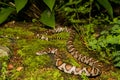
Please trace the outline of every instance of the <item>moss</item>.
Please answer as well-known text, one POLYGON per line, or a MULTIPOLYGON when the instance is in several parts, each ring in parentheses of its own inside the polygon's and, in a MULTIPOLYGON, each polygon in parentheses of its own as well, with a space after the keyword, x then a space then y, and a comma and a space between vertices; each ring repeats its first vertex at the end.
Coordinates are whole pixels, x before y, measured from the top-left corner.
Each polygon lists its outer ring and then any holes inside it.
MULTIPOLYGON (((65 32, 49 35, 46 36, 50 38, 52 38, 51 39, 50 41, 41 40, 35 37, 34 33, 46 30, 45 28, 41 28, 37 26, 32 26, 28 28, 26 28, 17 26, 15 27, 1 28, 1 29, 0 35, 7 35, 8 37, 9 38, 0 38, 0 42, 2 45, 6 45, 10 47, 14 44, 15 46, 12 48, 14 53, 16 53, 21 58, 21 64, 19 65, 16 64, 20 64, 16 62, 17 63, 13 63, 17 65, 16 66, 16 67, 23 66, 24 69, 22 71, 18 72, 14 72, 10 75, 16 75, 16 77, 9 77, 13 79, 31 80, 78 80, 78 77, 80 77, 80 76, 76 76, 64 73, 65 72, 60 71, 56 68, 54 63, 53 62, 54 59, 53 59, 47 55, 44 55, 38 56, 35 54, 37 51, 45 49, 49 47, 55 47, 59 49, 62 52, 63 58, 64 61, 71 64, 80 67, 78 66, 82 66, 82 64, 79 65, 70 54, 70 53, 67 52, 66 47, 66 42, 69 36, 69 34, 65 32), (13 40, 15 41, 10 41, 9 37, 15 39, 13 40), (58 39, 52 39, 53 38, 60 38, 58 37, 62 38, 60 40, 58 39), (17 49, 16 50, 16 51, 13 50, 17 49), (20 38, 17 38, 18 37, 20 38)), ((89 53, 83 47, 82 43, 79 43, 82 41, 79 41, 79 36, 77 36, 74 43, 76 47, 78 50, 86 55, 86 53, 89 53)), ((101 76, 102 78, 100 79, 109 79, 107 78, 111 76, 110 75, 106 75, 108 77, 105 77, 105 75, 102 75, 101 76)), ((110 74, 114 76, 119 74, 110 72, 110 74)))
MULTIPOLYGON (((52 39, 51 40, 49 41, 41 40, 35 37, 34 35, 34 31, 39 30, 43 31, 44 30, 46 29, 42 28, 37 29, 39 28, 33 26, 33 29, 32 27, 28 28, 18 27, 10 28, 2 28, 0 34, 2 35, 6 35, 11 38, 15 39, 15 42, 14 42, 17 48, 18 48, 17 53, 22 59, 22 61, 21 61, 24 68, 24 72, 23 70, 19 75, 16 76, 24 77, 24 79, 22 80, 71 80, 71 75, 67 74, 67 76, 63 76, 64 73, 60 71, 53 65, 56 65, 52 63, 53 60, 47 55, 38 56, 35 54, 38 50, 42 50, 49 47, 57 47, 57 48, 65 53, 64 58, 65 56, 67 57, 68 55, 68 58, 63 60, 66 62, 70 62, 74 65, 76 65, 78 66, 77 62, 72 58, 72 55, 70 58, 70 54, 66 53, 66 41, 69 35, 68 33, 64 32, 56 34, 46 36, 52 39), (58 39, 53 39, 54 38, 61 38, 60 40, 58 39), (22 75, 21 73, 23 73, 27 75, 22 75), (18 39, 16 38, 19 37, 18 39), (68 76, 70 77, 67 77, 68 76)), ((77 80, 77 77, 73 76, 72 80, 77 80)), ((10 40, 6 38, 2 38, 2 39, 4 43, 4 39, 8 40, 10 40)), ((11 44, 10 42, 9 47, 11 44)), ((17 64, 16 62, 15 64, 17 64)), ((14 76, 14 73, 13 74, 14 76)))
POLYGON ((27 78, 22 79, 25 80, 64 80, 63 76, 62 78, 61 75, 58 70, 50 68, 42 68, 41 69, 37 69, 33 72, 34 71, 27 73, 29 74, 25 77, 27 78))
POLYGON ((119 70, 114 71, 116 72, 112 71, 106 72, 107 75, 105 75, 103 74, 101 79, 104 80, 110 80, 108 79, 115 80, 120 80, 120 75, 118 74, 120 74, 119 70))

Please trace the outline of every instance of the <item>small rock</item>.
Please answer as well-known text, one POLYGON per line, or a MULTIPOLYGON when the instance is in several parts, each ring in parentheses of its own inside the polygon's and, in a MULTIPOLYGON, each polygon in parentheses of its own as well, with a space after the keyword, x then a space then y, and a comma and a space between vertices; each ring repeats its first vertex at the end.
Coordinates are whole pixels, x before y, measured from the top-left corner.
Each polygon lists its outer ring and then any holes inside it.
POLYGON ((10 51, 11 52, 9 48, 4 46, 0 46, 0 57, 9 56, 10 51))
POLYGON ((14 68, 15 67, 11 64, 7 64, 9 65, 7 66, 8 70, 10 70, 14 68))
POLYGON ((17 67, 17 69, 15 70, 20 71, 24 68, 20 66, 21 67, 17 67))

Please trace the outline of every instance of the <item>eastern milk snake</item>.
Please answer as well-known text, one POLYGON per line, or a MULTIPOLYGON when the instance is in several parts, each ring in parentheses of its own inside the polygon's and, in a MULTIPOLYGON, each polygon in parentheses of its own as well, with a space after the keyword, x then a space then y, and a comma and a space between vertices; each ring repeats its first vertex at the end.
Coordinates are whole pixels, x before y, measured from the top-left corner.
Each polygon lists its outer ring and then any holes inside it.
MULTIPOLYGON (((67 28, 63 27, 65 28, 61 27, 58 27, 53 30, 49 30, 45 32, 46 34, 51 33, 57 33, 62 32, 64 31, 69 32, 70 35, 66 43, 67 49, 70 54, 71 52, 71 55, 79 62, 77 63, 81 62, 86 64, 90 66, 86 67, 77 67, 67 63, 63 62, 61 58, 58 56, 60 52, 57 48, 52 48, 50 47, 44 50, 42 50, 35 53, 38 55, 49 54, 53 53, 51 54, 54 54, 54 58, 56 63, 56 67, 60 70, 66 73, 77 75, 81 75, 84 74, 89 77, 92 77, 100 75, 102 73, 101 69, 102 65, 99 61, 92 58, 84 55, 80 53, 79 52, 74 46, 73 44, 75 37, 76 33, 75 30, 74 30, 71 28, 67 28)), ((41 34, 40 39, 47 40, 48 40, 50 39, 46 37, 42 35, 41 34)))

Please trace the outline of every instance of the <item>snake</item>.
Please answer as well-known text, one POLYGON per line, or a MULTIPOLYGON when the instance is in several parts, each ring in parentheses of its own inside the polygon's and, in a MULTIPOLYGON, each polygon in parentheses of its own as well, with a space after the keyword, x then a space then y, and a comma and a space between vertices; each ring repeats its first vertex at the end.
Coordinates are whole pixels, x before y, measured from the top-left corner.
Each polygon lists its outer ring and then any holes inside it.
MULTIPOLYGON (((76 75, 81 75, 83 74, 89 77, 94 77, 98 76, 102 73, 101 69, 102 67, 102 63, 95 59, 91 57, 84 55, 80 53, 79 52, 76 48, 75 48, 73 43, 76 35, 76 31, 72 28, 60 27, 59 27, 55 28, 56 29, 46 31, 46 34, 51 33, 59 33, 65 31, 69 33, 70 35, 66 43, 66 47, 68 52, 76 59, 78 63, 82 63, 81 62, 90 66, 84 67, 86 66, 82 66, 78 67, 65 62, 63 62, 63 61, 59 55, 61 54, 59 53, 63 53, 57 48, 50 47, 44 50, 37 51, 36 54, 39 55, 48 54, 52 54, 54 55, 55 63, 56 67, 60 70, 66 73, 76 75)), ((44 40, 49 40, 49 38, 42 35, 39 37, 44 40)))

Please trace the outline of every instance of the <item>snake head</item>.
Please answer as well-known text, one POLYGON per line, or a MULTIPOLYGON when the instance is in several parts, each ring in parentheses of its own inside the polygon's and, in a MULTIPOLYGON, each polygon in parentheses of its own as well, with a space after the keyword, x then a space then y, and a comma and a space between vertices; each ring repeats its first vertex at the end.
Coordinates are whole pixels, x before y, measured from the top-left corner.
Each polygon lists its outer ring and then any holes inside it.
POLYGON ((51 54, 57 54, 58 53, 58 49, 56 48, 49 48, 45 50, 43 50, 36 52, 36 55, 40 55, 47 54, 53 53, 51 54))
POLYGON ((43 50, 41 51, 36 52, 36 55, 40 55, 47 54, 47 52, 43 50))
POLYGON ((58 49, 56 48, 48 48, 48 53, 56 54, 58 51, 58 49))

